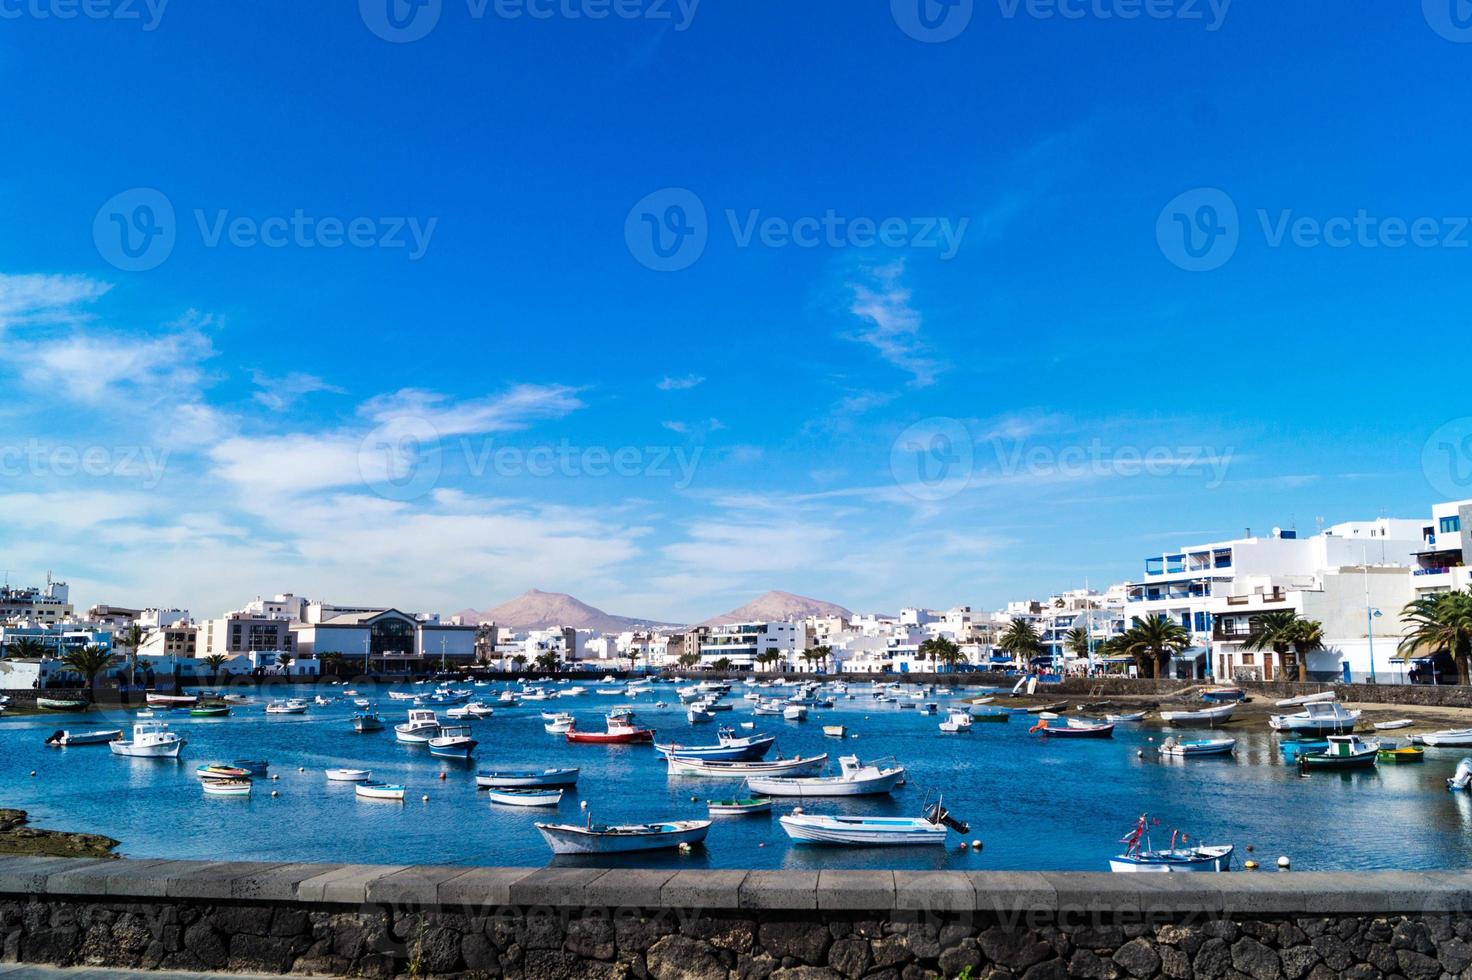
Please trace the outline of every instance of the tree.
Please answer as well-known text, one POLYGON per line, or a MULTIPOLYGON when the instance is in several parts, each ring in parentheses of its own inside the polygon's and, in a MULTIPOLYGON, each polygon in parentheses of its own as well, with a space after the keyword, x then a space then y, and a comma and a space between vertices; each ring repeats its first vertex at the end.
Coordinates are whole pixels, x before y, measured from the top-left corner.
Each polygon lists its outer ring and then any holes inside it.
POLYGON ((942 636, 927 639, 919 645, 918 652, 921 657, 930 659, 933 665, 942 662, 947 662, 954 666, 956 656, 959 654, 959 647, 949 638, 942 636))
POLYGON ((139 649, 145 637, 145 632, 137 622, 133 622, 115 636, 115 644, 127 648, 128 666, 128 683, 130 690, 135 686, 139 649))
POLYGON ((1299 618, 1292 633, 1292 642, 1298 663, 1299 682, 1307 681, 1307 654, 1324 649, 1324 630, 1322 622, 1304 618, 1299 618))
POLYGON ((294 661, 294 659, 289 652, 281 651, 276 656, 275 666, 282 675, 289 676, 290 672, 289 668, 294 661))
POLYGON ((831 658, 832 652, 831 646, 827 645, 818 645, 806 651, 802 654, 803 658, 809 662, 820 666, 824 664, 831 658))
POLYGON ((678 663, 682 668, 689 669, 697 666, 700 662, 701 658, 698 653, 691 652, 680 655, 678 659, 678 663))
POLYGON ((1093 646, 1090 630, 1084 627, 1076 626, 1066 634, 1064 641, 1065 649, 1079 659, 1086 659, 1090 654, 1093 646))
POLYGON ((111 651, 100 645, 91 644, 72 650, 61 658, 61 662, 71 671, 83 677, 89 690, 94 690, 97 676, 115 663, 118 659, 111 651))
POLYGON ((519 672, 525 669, 528 659, 525 654, 518 653, 511 658, 512 665, 515 671, 519 672))
POLYGON ((221 654, 212 654, 203 658, 203 662, 209 670, 212 677, 218 679, 221 669, 229 658, 221 654))
POLYGON ((643 654, 637 646, 630 646, 626 653, 630 666, 630 673, 634 672, 637 662, 643 654))
POLYGON ((1472 588, 1465 592, 1436 593, 1418 598, 1404 607, 1401 616, 1412 628, 1398 646, 1399 655, 1405 660, 1420 654, 1448 653, 1453 659, 1458 673, 1458 684, 1469 684, 1469 668, 1472 664, 1472 588))
POLYGON ((1141 668, 1148 666, 1152 668, 1148 676, 1163 677, 1168 669, 1170 660, 1174 654, 1189 647, 1191 642, 1190 634, 1180 622, 1164 616, 1154 616, 1147 618, 1134 617, 1131 628, 1126 634, 1128 641, 1124 649, 1135 658, 1141 668))
POLYGON ((946 665, 948 671, 954 672, 958 664, 968 660, 967 656, 958 645, 945 638, 944 644, 939 653, 940 661, 946 665))
POLYGON ((1035 628, 1028 621, 1017 619, 1010 622, 997 644, 998 647, 1006 651, 1015 658, 1025 662, 1041 653, 1043 648, 1041 639, 1035 628))
POLYGON ((557 651, 548 651, 539 655, 535 661, 535 665, 538 670, 547 673, 556 673, 560 665, 560 659, 557 651))
POLYGON ((46 654, 46 647, 39 641, 27 635, 7 644, 6 651, 7 656, 14 659, 42 659, 46 654))
POLYGON ((712 668, 719 671, 726 671, 731 669, 732 665, 732 661, 726 657, 720 657, 711 664, 712 668))
POLYGON ((766 650, 756 656, 755 660, 760 665, 767 665, 772 664, 781 659, 781 654, 774 650, 766 650))
MULTIPOLYGON (((1242 649, 1265 652, 1270 650, 1277 654, 1279 677, 1287 668, 1287 654, 1294 644, 1294 637, 1298 629, 1299 618, 1297 613, 1291 610, 1274 610, 1252 620, 1250 634, 1242 649)), ((1300 676, 1304 672, 1300 666, 1300 676)))

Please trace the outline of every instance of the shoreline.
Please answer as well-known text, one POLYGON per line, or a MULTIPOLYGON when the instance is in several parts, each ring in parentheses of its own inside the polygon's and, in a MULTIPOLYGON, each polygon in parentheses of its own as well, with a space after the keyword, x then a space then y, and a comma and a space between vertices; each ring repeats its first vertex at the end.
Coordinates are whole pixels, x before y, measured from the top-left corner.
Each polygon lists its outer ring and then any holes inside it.
POLYGON ((119 841, 100 835, 52 830, 30 826, 27 811, 15 809, 0 809, 0 857, 61 857, 122 859, 115 851, 120 845, 119 841))

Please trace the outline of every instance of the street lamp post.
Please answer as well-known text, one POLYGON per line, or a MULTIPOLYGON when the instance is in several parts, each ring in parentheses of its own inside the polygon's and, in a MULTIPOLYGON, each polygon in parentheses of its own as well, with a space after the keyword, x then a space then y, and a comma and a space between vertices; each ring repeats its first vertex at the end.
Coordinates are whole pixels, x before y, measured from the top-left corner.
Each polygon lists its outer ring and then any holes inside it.
POLYGON ((1371 606, 1370 596, 1367 551, 1367 545, 1363 550, 1363 561, 1362 568, 1363 574, 1364 592, 1367 614, 1367 634, 1370 674, 1370 680, 1372 684, 1377 682, 1374 658, 1373 629, 1373 620, 1380 613, 1371 606))

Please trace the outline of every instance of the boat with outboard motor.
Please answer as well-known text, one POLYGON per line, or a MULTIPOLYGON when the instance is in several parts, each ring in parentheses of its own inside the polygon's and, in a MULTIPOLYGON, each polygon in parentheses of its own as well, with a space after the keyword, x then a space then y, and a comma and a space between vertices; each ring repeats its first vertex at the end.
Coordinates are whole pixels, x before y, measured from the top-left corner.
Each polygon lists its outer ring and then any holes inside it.
POLYGON ((436 714, 432 709, 409 709, 407 722, 394 727, 396 741, 409 744, 426 744, 439 733, 440 727, 436 714))
POLYGON ((1168 724, 1182 726, 1193 726, 1204 725, 1209 727, 1224 723, 1230 720, 1238 705, 1237 702, 1229 702, 1207 708, 1160 711, 1160 719, 1168 724))
POLYGON ((1355 735, 1331 735, 1327 737, 1328 747, 1320 752, 1305 752, 1296 756, 1300 770, 1367 768, 1374 767, 1377 763, 1378 751, 1382 743, 1375 740, 1364 741, 1355 735))
POLYGON ((711 820, 675 820, 642 824, 608 825, 594 824, 590 815, 585 825, 538 823, 534 824, 555 855, 624 853, 629 852, 693 846, 704 841, 711 824, 711 820))
POLYGON ((1166 756, 1183 758, 1188 757, 1219 755, 1229 755, 1233 753, 1237 740, 1233 738, 1195 740, 1178 740, 1173 736, 1165 739, 1159 746, 1159 753, 1166 756))
POLYGON ((827 753, 810 757, 797 757, 767 761, 730 761, 667 757, 669 775, 688 775, 743 779, 753 775, 762 776, 800 776, 813 775, 822 771, 828 762, 827 753))
POLYGON ((1045 737, 1054 738, 1112 738, 1114 723, 1091 723, 1078 719, 1067 719, 1064 725, 1050 725, 1048 718, 1042 718, 1029 729, 1029 733, 1037 733, 1045 737))
POLYGON ((484 770, 477 773, 476 782, 477 788, 541 788, 575 786, 580 770, 576 768, 550 768, 542 770, 484 770))
POLYGON ((186 742, 185 738, 177 733, 169 731, 166 723, 154 721, 134 723, 131 740, 115 740, 108 743, 110 751, 115 755, 140 758, 177 758, 186 742))
POLYGON ((922 817, 892 817, 840 814, 814 814, 798 812, 780 817, 779 823, 788 836, 796 843, 856 846, 884 846, 945 845, 949 829, 965 835, 970 829, 969 823, 954 819, 940 801, 924 809, 922 817))
POLYGON ((1128 846, 1125 852, 1110 859, 1110 871, 1115 872, 1227 872, 1232 870, 1233 845, 1199 845, 1187 846, 1189 838, 1178 831, 1172 831, 1170 847, 1158 850, 1150 847, 1149 830, 1151 825, 1159 826, 1159 821, 1142 814, 1134 830, 1120 841, 1128 846))
POLYGON ((861 763, 858 756, 849 755, 840 758, 840 775, 831 777, 819 776, 806 777, 794 776, 746 775, 747 786, 755 793, 767 796, 796 797, 853 796, 891 793, 905 778, 905 769, 890 759, 890 765, 884 766, 877 762, 861 763))
POLYGON ((1352 732, 1362 713, 1357 709, 1348 709, 1336 701, 1318 701, 1305 704, 1302 711, 1291 714, 1269 715, 1269 726, 1276 731, 1301 732, 1320 734, 1339 734, 1352 732))
POLYGON ((122 738, 123 732, 117 729, 85 731, 58 730, 44 740, 46 745, 57 747, 69 747, 86 745, 105 744, 122 738))

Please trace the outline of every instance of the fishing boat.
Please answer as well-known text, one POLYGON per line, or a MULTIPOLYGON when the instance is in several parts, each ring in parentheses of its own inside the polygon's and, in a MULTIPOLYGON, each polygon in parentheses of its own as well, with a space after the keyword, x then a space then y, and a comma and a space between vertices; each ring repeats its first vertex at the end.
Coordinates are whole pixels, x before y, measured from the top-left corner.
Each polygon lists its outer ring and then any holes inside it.
POLYGON ((711 823, 711 820, 678 820, 646 824, 616 825, 593 824, 591 817, 586 825, 534 823, 555 855, 619 853, 670 848, 703 843, 711 823))
POLYGON ((555 768, 542 770, 492 770, 477 772, 476 783, 478 788, 542 788, 572 786, 577 783, 579 768, 555 768))
POLYGON ((108 743, 111 753, 122 756, 145 758, 177 758, 186 741, 181 735, 168 730, 167 724, 155 721, 134 723, 131 740, 115 740, 108 743))
POLYGON ((1276 731, 1307 732, 1322 734, 1338 734, 1352 732, 1361 714, 1359 710, 1346 709, 1340 702, 1320 702, 1305 703, 1302 711, 1291 714, 1269 716, 1270 727, 1276 731))
POLYGON ((655 750, 670 758, 680 758, 734 761, 762 759, 766 756, 775 742, 775 736, 765 734, 753 736, 737 737, 731 729, 723 727, 718 746, 685 746, 677 744, 655 744, 655 750))
POLYGON ((449 708, 445 713, 448 718, 455 720, 478 720, 493 716, 494 708, 477 701, 473 701, 468 703, 449 708))
POLYGON ((404 801, 406 791, 404 786, 370 781, 356 784, 354 790, 357 797, 366 799, 379 800, 404 801))
POLYGON ((626 720, 615 721, 611 715, 607 722, 607 729, 603 732, 580 732, 575 727, 564 733, 564 738, 571 743, 610 744, 652 743, 654 738, 653 730, 639 727, 626 720))
POLYGON ((1424 749, 1414 746, 1398 746, 1396 747, 1383 747, 1378 750, 1377 755, 1378 761, 1393 764, 1411 764, 1424 762, 1424 749))
POLYGON ((973 723, 1009 723, 1012 712, 1006 711, 991 711, 989 712, 972 713, 972 719, 973 723))
POLYGON ((1030 707, 1026 710, 1030 714, 1057 713, 1067 709, 1067 702, 1059 702, 1051 704, 1030 707))
POLYGON ((266 714, 281 715, 295 715, 304 714, 308 708, 307 702, 299 699, 288 699, 286 700, 276 700, 267 704, 264 710, 266 714))
POLYGON ((45 740, 45 745, 59 747, 69 747, 86 745, 103 744, 122 738, 122 731, 115 729, 102 730, 82 731, 58 730, 45 740))
POLYGON ((1314 703, 1335 701, 1337 697, 1335 691, 1331 690, 1315 694, 1305 695, 1275 701, 1275 707, 1296 707, 1314 703))
POLYGON ((442 726, 436 735, 428 739, 428 746, 431 754, 437 757, 468 760, 479 742, 471 734, 471 729, 467 726, 442 726))
POLYGON ((363 733, 373 732, 381 730, 384 726, 381 717, 375 709, 370 709, 354 713, 352 720, 353 727, 356 732, 363 733))
POLYGON ((135 712, 135 718, 152 718, 156 717, 156 712, 150 708, 144 708, 135 712))
POLYGON ((1110 859, 1110 871, 1115 872, 1152 872, 1169 873, 1192 872, 1229 872, 1231 868, 1234 845, 1188 845, 1188 838, 1177 831, 1172 831, 1170 847, 1158 850, 1150 847, 1148 815, 1142 815, 1133 831, 1120 841, 1128 845, 1125 852, 1110 859))
POLYGON ((1465 791, 1472 783, 1472 758, 1464 758, 1458 763, 1453 777, 1447 779, 1448 790, 1465 791))
POLYGON ((1214 687, 1201 692, 1202 700, 1219 703, 1243 701, 1246 697, 1244 689, 1233 687, 1214 687))
POLYGON ((365 769, 345 768, 332 768, 325 770, 325 775, 328 781, 357 783, 371 781, 373 771, 365 769))
POLYGON ((196 776, 203 780, 235 780, 250 779, 251 773, 245 769, 222 763, 211 763, 198 766, 196 770, 196 776))
POLYGON ((1385 722, 1375 723, 1373 728, 1378 731, 1385 731, 1402 729, 1408 727, 1414 724, 1413 720, 1409 719, 1400 719, 1385 722))
POLYGON ((726 816, 745 815, 769 812, 773 805, 773 799, 762 797, 728 800, 706 800, 708 811, 711 816, 726 816))
POLYGON ((1149 711, 1141 711, 1139 712, 1128 713, 1106 714, 1103 716, 1106 721, 1116 724, 1125 723, 1130 723, 1142 721, 1147 717, 1149 711))
POLYGON ((795 813, 781 817, 779 823, 791 839, 799 843, 856 846, 932 846, 946 844, 948 830, 953 829, 962 834, 969 832, 969 824, 953 818, 940 802, 926 808, 922 817, 889 817, 795 813))
POLYGON ((1178 740, 1172 736, 1162 742, 1159 748, 1160 754, 1172 757, 1188 757, 1218 755, 1229 755, 1233 753, 1237 740, 1233 738, 1194 740, 1178 740))
POLYGON ((744 779, 752 775, 765 776, 801 776, 817 774, 827 765, 828 755, 766 761, 728 761, 680 758, 668 758, 668 774, 673 775, 689 775, 744 779))
POLYGON ((575 718, 571 713, 554 713, 550 720, 544 721, 544 731, 553 734, 564 734, 575 726, 575 718))
POLYGON ((783 713, 784 707, 780 701, 765 700, 758 703, 753 710, 753 715, 764 716, 779 716, 783 713))
POLYGON ((1166 724, 1185 726, 1213 726, 1224 723, 1230 720, 1237 707, 1235 701, 1208 708, 1167 711, 1160 711, 1160 717, 1166 724))
POLYGON ((1373 740, 1365 741, 1354 735, 1332 735, 1327 738, 1328 746, 1323 752, 1301 753, 1296 757, 1301 770, 1367 768, 1376 766, 1380 742, 1373 740))
POLYGON ((78 711, 85 710, 88 706, 87 700, 42 697, 38 697, 35 704, 40 708, 53 711, 78 711))
POLYGON ((808 709, 805 705, 790 704, 783 708, 782 715, 785 720, 794 721, 803 721, 807 719, 808 709))
POLYGON ((707 722, 714 720, 714 713, 703 707, 697 704, 692 704, 687 711, 687 720, 692 724, 707 722))
POLYGON ((201 782, 203 793, 214 796, 239 797, 250 795, 252 790, 252 781, 248 778, 233 778, 229 779, 208 779, 201 782))
POLYGON ((228 704, 220 703, 198 703, 189 709, 189 714, 193 717, 224 717, 230 715, 231 709, 228 704))
POLYGON ((759 775, 747 775, 746 780, 748 786, 753 792, 768 796, 796 797, 849 796, 886 794, 892 792, 905 776, 904 768, 896 764, 883 767, 877 764, 862 764, 856 755, 840 757, 841 774, 833 777, 814 776, 810 777, 759 775))
POLYGON ((509 788, 499 789, 493 788, 488 790, 488 796, 492 802, 510 806, 531 807, 554 807, 560 804, 564 791, 559 788, 546 789, 530 788, 509 788))
POLYGON ((845 725, 826 725, 822 727, 822 732, 825 737, 828 737, 841 739, 845 738, 847 733, 845 725))
POLYGON ((411 701, 417 696, 412 693, 398 692, 389 691, 386 696, 391 700, 398 701, 411 701))
POLYGON ((234 767, 244 770, 253 777, 263 777, 267 775, 269 767, 269 762, 264 760, 234 760, 229 764, 234 767))
POLYGON ((148 706, 173 708, 178 707, 189 707, 195 705, 198 699, 196 695, 171 695, 152 692, 147 692, 144 697, 148 706))
POLYGON ((945 720, 938 724, 939 730, 944 733, 965 733, 970 731, 972 727, 972 718, 969 711, 961 709, 950 709, 945 720))
POLYGON ((1114 723, 1088 723, 1074 719, 1069 720, 1065 725, 1057 726, 1050 725, 1048 719, 1040 719, 1028 732, 1035 732, 1046 737, 1081 738, 1111 738, 1114 728, 1114 723))
POLYGON ((1460 730, 1443 730, 1424 734, 1419 738, 1424 745, 1435 747, 1467 747, 1472 746, 1472 729, 1464 729, 1460 730))
POLYGON ((409 709, 407 722, 394 727, 396 741, 409 744, 427 744, 430 739, 439 734, 440 726, 435 712, 431 709, 409 709))
POLYGON ((1298 755, 1322 752, 1328 748, 1328 741, 1324 739, 1296 739, 1280 741, 1279 748, 1286 762, 1296 762, 1298 755))

